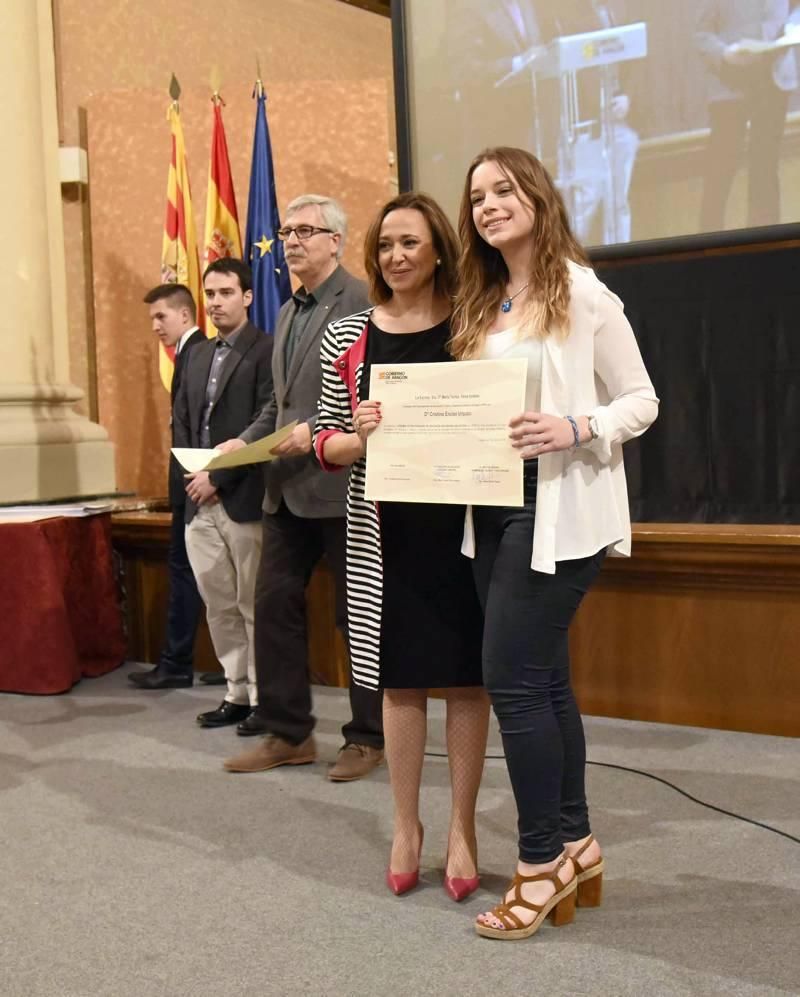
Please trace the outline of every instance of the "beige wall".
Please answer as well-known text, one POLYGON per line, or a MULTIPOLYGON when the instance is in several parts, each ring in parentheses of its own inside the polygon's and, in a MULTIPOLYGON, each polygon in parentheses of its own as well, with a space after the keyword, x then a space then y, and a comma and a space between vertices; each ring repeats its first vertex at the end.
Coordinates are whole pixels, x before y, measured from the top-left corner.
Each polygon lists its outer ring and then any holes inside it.
POLYGON ((269 98, 268 109, 280 204, 310 188, 340 197, 355 221, 345 264, 360 271, 360 241, 368 216, 395 188, 396 175, 388 160, 394 146, 390 24, 388 19, 330 0, 173 0, 167 5, 149 0, 55 0, 61 144, 89 146, 91 214, 78 186, 63 187, 71 377, 87 394, 83 411, 94 411, 117 445, 118 487, 144 494, 163 494, 168 432, 168 400, 158 379, 157 354, 140 296, 158 280, 169 146, 166 112, 170 74, 176 73, 184 92, 181 103, 197 228, 202 239, 210 133, 210 80, 214 69, 219 75, 240 220, 244 227, 254 111, 251 98, 257 56, 269 98))

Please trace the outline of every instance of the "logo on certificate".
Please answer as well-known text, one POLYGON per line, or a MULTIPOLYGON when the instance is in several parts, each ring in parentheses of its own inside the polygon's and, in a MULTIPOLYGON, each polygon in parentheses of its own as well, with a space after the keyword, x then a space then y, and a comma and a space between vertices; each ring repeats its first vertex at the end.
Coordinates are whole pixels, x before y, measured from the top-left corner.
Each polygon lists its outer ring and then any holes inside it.
POLYGON ((408 377, 406 372, 402 370, 393 371, 390 370, 386 371, 378 371, 378 379, 382 381, 395 382, 407 381, 408 377))

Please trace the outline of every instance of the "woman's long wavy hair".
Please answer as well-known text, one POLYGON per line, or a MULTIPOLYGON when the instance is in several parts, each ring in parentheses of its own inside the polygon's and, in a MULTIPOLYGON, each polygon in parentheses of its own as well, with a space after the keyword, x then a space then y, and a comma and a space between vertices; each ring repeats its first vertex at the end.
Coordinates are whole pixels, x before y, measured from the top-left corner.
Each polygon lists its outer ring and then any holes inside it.
POLYGON ((572 232, 564 202, 548 172, 536 157, 524 150, 510 147, 497 147, 484 150, 471 163, 467 175, 460 208, 459 225, 461 252, 459 263, 459 288, 453 313, 450 349, 456 359, 470 359, 480 355, 488 331, 506 294, 509 273, 501 253, 482 238, 474 224, 471 197, 472 177, 475 169, 483 162, 494 162, 516 187, 521 198, 533 207, 532 252, 528 301, 522 316, 534 336, 545 339, 554 329, 566 335, 568 331, 569 283, 568 260, 588 264, 586 254, 572 232))

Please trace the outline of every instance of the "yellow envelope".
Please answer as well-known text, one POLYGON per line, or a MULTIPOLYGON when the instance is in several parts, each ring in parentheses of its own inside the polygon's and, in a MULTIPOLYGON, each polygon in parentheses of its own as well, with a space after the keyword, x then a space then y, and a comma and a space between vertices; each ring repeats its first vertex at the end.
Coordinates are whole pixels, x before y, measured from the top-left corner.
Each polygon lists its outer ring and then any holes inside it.
POLYGON ((194 473, 267 462, 277 458, 270 451, 289 437, 297 424, 297 419, 270 435, 231 453, 221 454, 217 449, 189 448, 171 448, 172 453, 187 473, 194 473))

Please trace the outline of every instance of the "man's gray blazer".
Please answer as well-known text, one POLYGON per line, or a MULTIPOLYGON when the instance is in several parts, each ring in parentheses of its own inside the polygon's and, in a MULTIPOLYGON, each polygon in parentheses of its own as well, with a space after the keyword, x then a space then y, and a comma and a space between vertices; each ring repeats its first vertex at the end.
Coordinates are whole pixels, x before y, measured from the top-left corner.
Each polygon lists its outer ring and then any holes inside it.
MULTIPOLYGON (((339 266, 323 290, 300 342, 294 350, 289 369, 285 369, 286 343, 296 308, 293 298, 282 306, 277 319, 272 360, 273 386, 272 397, 253 422, 239 437, 248 443, 261 439, 294 420, 307 423, 313 433, 321 387, 320 343, 328 323, 369 307, 366 285, 339 266)), ((308 455, 277 459, 264 465, 265 482, 264 513, 276 513, 283 499, 291 512, 297 516, 311 518, 344 517, 348 473, 330 474, 321 469, 312 450, 308 455)))

